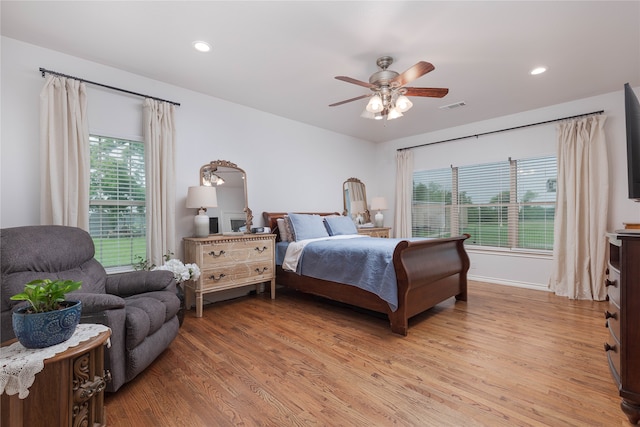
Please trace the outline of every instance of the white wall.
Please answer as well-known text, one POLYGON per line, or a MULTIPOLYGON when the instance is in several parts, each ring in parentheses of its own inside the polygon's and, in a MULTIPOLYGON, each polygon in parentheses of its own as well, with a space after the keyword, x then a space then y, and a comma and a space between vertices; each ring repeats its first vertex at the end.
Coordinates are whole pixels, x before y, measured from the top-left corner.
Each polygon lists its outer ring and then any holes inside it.
MULTIPOLYGON (((640 221, 640 204, 627 200, 625 139, 622 89, 614 93, 389 142, 378 145, 317 128, 64 54, 2 37, 0 87, 1 91, 0 192, 0 227, 39 224, 38 122, 39 93, 44 83, 37 68, 43 67, 99 82, 179 102, 181 106, 177 108, 178 138, 177 171, 177 239, 191 235, 193 212, 184 207, 187 188, 198 183, 199 167, 212 160, 229 160, 243 168, 247 174, 249 204, 254 213, 256 225, 262 225, 262 211, 342 211, 342 182, 349 177, 358 177, 367 185, 368 199, 381 194, 387 198, 391 209, 385 212, 385 225, 392 226, 394 193, 396 149, 604 109, 608 117, 606 127, 609 150, 611 198, 609 208, 609 229, 620 228, 625 221, 640 221)), ((543 126, 441 144, 415 150, 416 168, 428 168, 475 163, 513 157, 553 153, 555 149, 555 125, 543 126)), ((548 257, 498 253, 478 253, 470 250, 472 261, 471 277, 493 282, 546 289, 551 264, 548 257)), ((89 86, 90 127, 92 131, 128 138, 138 138, 141 133, 141 99, 89 86)), ((177 248, 176 255, 181 256, 182 248, 177 248)))
MULTIPOLYGON (((607 120, 605 127, 610 169, 610 189, 608 227, 612 230, 623 228, 623 222, 640 222, 640 204, 629 200, 627 194, 626 136, 625 130, 623 81, 618 92, 575 101, 440 131, 387 142, 378 147, 377 163, 379 168, 385 175, 380 183, 381 192, 392 200, 395 190, 395 156, 397 149, 472 135, 596 111, 604 110, 607 120)), ((414 170, 421 170, 490 162, 512 158, 527 158, 556 153, 556 142, 555 123, 553 123, 433 145, 414 149, 414 170)), ((545 256, 498 251, 484 252, 469 249, 471 261, 470 277, 483 281, 542 289, 546 289, 551 270, 551 257, 545 256)), ((394 212, 390 210, 387 214, 390 218, 394 212)), ((456 110, 451 110, 450 114, 455 114, 456 110)))
MULTIPOLYGON (((188 186, 197 185, 200 166, 213 160, 227 160, 235 163, 246 171, 249 205, 254 214, 254 224, 262 225, 262 211, 343 211, 342 184, 348 177, 358 177, 371 189, 377 172, 373 166, 375 158, 375 147, 373 143, 338 134, 133 74, 8 38, 1 37, 1 118, 2 122, 0 152, 0 227, 39 224, 39 93, 45 81, 37 70, 41 67, 181 103, 176 109, 177 131, 177 239, 192 235, 194 210, 187 210, 184 206, 188 186)), ((142 125, 141 98, 88 85, 89 130, 105 135, 136 139, 140 138, 142 125)), ((180 257, 183 248, 173 251, 180 257)))

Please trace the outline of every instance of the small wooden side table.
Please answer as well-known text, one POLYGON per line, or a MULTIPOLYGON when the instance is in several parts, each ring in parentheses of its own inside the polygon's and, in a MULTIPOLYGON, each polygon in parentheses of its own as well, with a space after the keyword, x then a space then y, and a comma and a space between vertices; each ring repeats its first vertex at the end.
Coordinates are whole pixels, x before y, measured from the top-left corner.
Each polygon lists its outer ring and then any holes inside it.
MULTIPOLYGON (((1 397, 1 410, 0 419, 2 427, 86 426, 97 427, 106 425, 104 406, 104 390, 106 382, 110 380, 110 373, 104 371, 104 346, 111 334, 110 329, 44 361, 44 369, 35 376, 35 381, 29 389, 29 395, 24 399, 20 399, 17 394, 9 396, 4 392, 1 397)), ((3 346, 12 344, 15 340, 1 344, 3 346)))

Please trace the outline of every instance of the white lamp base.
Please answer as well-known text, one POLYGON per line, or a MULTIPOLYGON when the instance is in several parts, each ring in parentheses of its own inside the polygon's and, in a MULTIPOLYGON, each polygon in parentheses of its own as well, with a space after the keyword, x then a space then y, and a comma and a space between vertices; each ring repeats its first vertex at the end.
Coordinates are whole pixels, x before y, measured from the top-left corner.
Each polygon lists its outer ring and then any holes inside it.
POLYGON ((383 215, 379 210, 378 212, 374 218, 374 223, 375 227, 383 227, 384 221, 383 223, 384 219, 383 215))
POLYGON ((209 237, 209 216, 205 214, 204 210, 200 209, 199 214, 194 217, 195 233, 195 237, 209 237))

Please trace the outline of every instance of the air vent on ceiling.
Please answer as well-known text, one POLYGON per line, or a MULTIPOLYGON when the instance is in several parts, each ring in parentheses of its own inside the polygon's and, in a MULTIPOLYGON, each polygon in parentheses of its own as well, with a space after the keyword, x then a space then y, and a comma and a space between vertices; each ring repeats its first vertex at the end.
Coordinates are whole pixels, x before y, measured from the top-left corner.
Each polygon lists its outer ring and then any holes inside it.
POLYGON ((459 102, 458 102, 443 106, 439 107, 441 109, 453 109, 465 106, 467 102, 461 101, 459 102))

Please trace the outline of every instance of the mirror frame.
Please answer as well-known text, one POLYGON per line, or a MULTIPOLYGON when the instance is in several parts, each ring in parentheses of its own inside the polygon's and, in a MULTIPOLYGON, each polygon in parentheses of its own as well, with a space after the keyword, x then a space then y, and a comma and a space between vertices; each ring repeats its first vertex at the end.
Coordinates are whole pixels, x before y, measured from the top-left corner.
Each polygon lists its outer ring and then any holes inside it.
POLYGON ((370 223, 371 221, 370 213, 368 209, 367 197, 366 190, 366 185, 362 181, 357 178, 352 177, 343 182, 343 204, 344 208, 343 212, 343 216, 350 216, 351 212, 348 208, 347 201, 346 190, 349 185, 358 184, 362 186, 364 202, 365 209, 363 213, 363 219, 364 223, 370 223))
POLYGON ((209 170, 213 172, 217 170, 219 166, 237 170, 242 173, 244 185, 244 207, 243 211, 246 217, 246 233, 250 233, 253 221, 252 211, 248 205, 247 181, 246 172, 240 168, 236 164, 225 160, 216 160, 204 165, 200 168, 199 177, 200 185, 207 185, 205 179, 205 172, 209 170))

